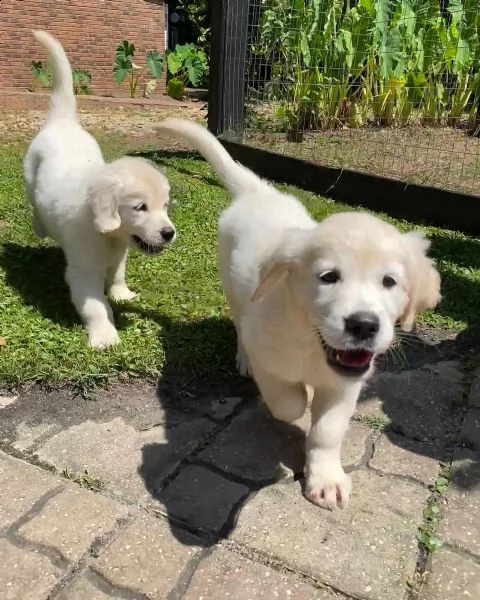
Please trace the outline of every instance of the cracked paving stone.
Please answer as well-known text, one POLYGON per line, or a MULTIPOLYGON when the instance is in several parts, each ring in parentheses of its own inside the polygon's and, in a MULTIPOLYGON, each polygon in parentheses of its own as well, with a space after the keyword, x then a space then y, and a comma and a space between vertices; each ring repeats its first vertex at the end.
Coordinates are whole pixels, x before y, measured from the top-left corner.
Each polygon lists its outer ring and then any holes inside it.
POLYGON ((18 534, 29 542, 33 542, 55 550, 65 559, 74 562, 78 561, 89 549, 94 541, 101 539, 106 535, 114 530, 119 519, 125 518, 129 510, 124 506, 99 494, 76 487, 72 485, 48 501, 41 511, 19 529, 18 534))
POLYGON ((146 502, 150 500, 152 490, 165 478, 215 425, 205 419, 189 419, 170 429, 160 426, 140 432, 120 418, 116 418, 106 423, 87 421, 58 433, 48 440, 38 451, 38 457, 44 462, 54 466, 59 470, 67 469, 72 472, 82 472, 86 469, 107 483, 108 489, 135 501, 146 502))
POLYGON ((105 592, 100 589, 93 583, 89 580, 88 576, 81 576, 76 580, 58 596, 58 600, 122 600, 122 596, 116 595, 111 586, 106 582, 102 582, 101 586, 107 590, 105 592))
POLYGON ((405 596, 405 581, 414 575, 418 552, 417 527, 422 522, 424 507, 430 492, 417 484, 360 470, 353 473, 353 496, 347 509, 331 513, 309 503, 301 494, 300 485, 277 484, 261 490, 242 510, 231 538, 244 546, 271 556, 297 570, 310 575, 350 595, 367 599, 398 600, 405 596))
POLYGON ((456 410, 457 416, 451 409, 455 406, 459 396, 463 391, 463 376, 458 361, 442 361, 435 364, 425 366, 421 369, 392 373, 384 372, 374 376, 363 393, 356 412, 357 416, 378 417, 392 423, 392 428, 411 438, 425 442, 432 442, 441 447, 452 440, 459 427, 460 412, 456 410))
POLYGON ((454 458, 447 495, 447 504, 440 524, 439 533, 440 538, 469 552, 480 558, 480 465, 475 454, 466 450, 459 450, 454 458))
MULTIPOLYGON (((246 410, 230 424, 205 451, 200 454, 200 459, 236 476, 257 482, 277 480, 280 464, 287 474, 303 473, 305 436, 310 426, 310 415, 308 411, 302 419, 292 424, 285 423, 274 419, 263 404, 259 404, 246 410)), ((369 429, 353 422, 348 429, 342 448, 342 461, 344 465, 355 465, 361 460, 365 452, 365 443, 370 434, 369 429)))
POLYGON ((426 582, 422 587, 419 598, 422 600, 459 600, 464 599, 475 600, 480 598, 480 565, 473 560, 460 555, 445 548, 443 548, 433 555, 428 571, 426 582))
POLYGON ((52 564, 46 556, 13 545, 4 539, 0 539, 0 592, 2 600, 47 600, 52 589, 58 581, 62 574, 61 570, 52 564))
POLYGON ((200 550, 197 539, 189 533, 176 529, 164 520, 145 515, 128 525, 99 558, 92 561, 91 567, 112 585, 128 589, 138 594, 144 594, 151 600, 164 600, 176 585, 180 575, 189 562, 200 550))
POLYGON ((203 530, 219 533, 229 519, 232 511, 245 496, 250 492, 246 486, 231 481, 205 468, 197 466, 188 466, 182 470, 178 477, 160 494, 159 501, 169 516, 174 516, 191 526, 203 530))
POLYGON ((303 429, 294 424, 283 423, 274 419, 264 405, 260 403, 247 409, 230 424, 205 451, 200 454, 200 460, 210 463, 236 476, 255 481, 266 481, 275 479, 279 462, 290 472, 301 472, 303 468, 304 454, 305 433, 303 429))
POLYGON ((461 442, 467 445, 467 447, 473 450, 474 448, 477 452, 480 452, 480 409, 476 408, 471 408, 468 412, 465 418, 461 433, 459 437, 461 442))
POLYGON ((0 529, 7 528, 29 510, 43 495, 59 486, 60 480, 52 474, 0 452, 0 529))
POLYGON ((292 575, 276 571, 265 565, 259 564, 223 548, 218 548, 197 567, 183 600, 245 600, 255 600, 259 599, 268 600, 332 600, 339 599, 338 595, 327 589, 318 589, 303 581, 298 580, 292 575))
MULTIPOLYGON (((416 442, 386 430, 375 443, 374 455, 370 462, 370 466, 384 473, 413 478, 426 485, 432 484, 438 476, 439 468, 438 448, 432 444, 416 442)), ((444 455, 444 461, 448 456, 444 455)))

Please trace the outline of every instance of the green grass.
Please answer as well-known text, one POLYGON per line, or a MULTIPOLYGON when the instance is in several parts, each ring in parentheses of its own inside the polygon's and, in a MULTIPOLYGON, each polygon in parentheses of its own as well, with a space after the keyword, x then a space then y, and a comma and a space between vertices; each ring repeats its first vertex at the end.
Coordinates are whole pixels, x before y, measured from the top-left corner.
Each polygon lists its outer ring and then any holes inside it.
MULTIPOLYGON (((158 156, 158 163, 165 167, 172 186, 172 197, 178 203, 172 216, 178 230, 178 239, 171 249, 153 259, 133 252, 129 259, 127 281, 130 287, 141 294, 139 300, 115 306, 115 312, 122 343, 116 347, 100 352, 89 349, 79 320, 69 301, 68 291, 63 279, 63 255, 53 244, 38 241, 32 232, 29 208, 24 197, 21 176, 22 144, 14 144, 7 149, 0 149, 0 239, 3 247, 0 256, 0 334, 6 341, 6 346, 0 346, 0 384, 13 385, 32 380, 50 384, 69 382, 84 387, 105 381, 119 373, 140 377, 156 377, 160 374, 188 386, 194 381, 211 385, 231 381, 234 371, 234 338, 217 273, 215 253, 216 228, 219 215, 228 203, 228 197, 206 163, 191 154, 158 156)), ((444 299, 437 310, 422 317, 421 324, 463 331, 480 323, 480 241, 461 234, 429 228, 434 243, 433 251, 442 272, 444 299)), ((295 190, 316 218, 321 218, 344 207, 308 193, 295 190)), ((105 146, 107 157, 117 156, 125 152, 125 145, 111 140, 105 146)), ((407 230, 408 223, 396 223, 407 230)))

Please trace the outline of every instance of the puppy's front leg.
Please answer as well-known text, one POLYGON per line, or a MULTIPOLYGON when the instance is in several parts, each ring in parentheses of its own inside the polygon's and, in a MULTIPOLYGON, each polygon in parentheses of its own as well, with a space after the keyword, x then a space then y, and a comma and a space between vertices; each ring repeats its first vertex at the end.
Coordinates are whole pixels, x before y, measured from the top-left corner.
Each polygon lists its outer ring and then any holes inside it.
POLYGON ((111 265, 108 269, 106 283, 107 291, 111 298, 118 301, 126 301, 134 298, 138 295, 129 289, 126 284, 125 279, 126 263, 129 249, 122 246, 114 249, 112 261, 111 265))
POLYGON ((338 507, 343 509, 348 503, 351 490, 351 479, 344 471, 341 464, 341 445, 360 392, 361 384, 353 383, 338 391, 315 389, 312 405, 312 423, 306 446, 306 464, 305 468, 306 482, 305 496, 315 504, 332 510, 338 507))
POLYGON ((70 288, 72 300, 83 321, 89 337, 89 345, 95 348, 103 348, 119 342, 119 337, 113 321, 113 316, 111 308, 106 299, 104 292, 104 278, 101 273, 83 268, 68 266, 66 273, 66 280, 70 288))
POLYGON ((293 422, 301 418, 305 412, 308 400, 306 390, 304 385, 300 383, 292 383, 284 381, 265 371, 257 365, 252 362, 252 367, 254 378, 258 386, 264 401, 267 405, 272 415, 277 419, 287 422, 293 422))

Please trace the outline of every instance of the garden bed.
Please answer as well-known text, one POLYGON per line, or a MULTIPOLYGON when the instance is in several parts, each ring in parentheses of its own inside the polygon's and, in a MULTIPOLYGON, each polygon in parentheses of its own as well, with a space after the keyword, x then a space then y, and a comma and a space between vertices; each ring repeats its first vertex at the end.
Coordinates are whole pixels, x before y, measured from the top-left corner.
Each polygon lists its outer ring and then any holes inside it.
POLYGON ((262 133, 247 129, 244 139, 246 144, 327 166, 358 171, 397 179, 402 181, 471 194, 480 194, 480 139, 466 134, 464 130, 446 127, 423 127, 418 125, 404 128, 383 128, 343 129, 320 132, 305 132, 303 142, 288 142, 285 134, 269 132, 262 133))

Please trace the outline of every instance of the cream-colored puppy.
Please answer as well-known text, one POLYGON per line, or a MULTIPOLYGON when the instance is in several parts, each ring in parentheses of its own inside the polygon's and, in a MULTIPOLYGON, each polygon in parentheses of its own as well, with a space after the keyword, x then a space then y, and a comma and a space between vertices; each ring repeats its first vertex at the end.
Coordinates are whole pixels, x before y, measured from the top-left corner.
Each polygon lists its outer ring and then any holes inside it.
POLYGON ((169 185, 167 179, 150 163, 140 158, 124 157, 107 165, 96 140, 78 123, 70 64, 61 44, 47 32, 37 30, 34 35, 38 42, 48 50, 53 76, 53 87, 50 110, 45 124, 31 144, 24 159, 24 180, 27 195, 33 207, 33 223, 36 234, 40 237, 51 236, 62 248, 67 260, 66 278, 74 305, 81 316, 88 333, 90 345, 99 349, 119 342, 110 306, 105 295, 106 291, 114 300, 130 300, 136 295, 125 284, 125 269, 129 245, 149 255, 156 254, 175 238, 175 230, 167 214, 169 198, 169 185))
POLYGON ((285 421, 295 421, 303 415, 307 406, 306 386, 313 387, 312 422, 306 446, 306 495, 312 502, 330 509, 347 506, 351 489, 350 477, 343 470, 340 459, 341 444, 364 381, 372 374, 375 357, 386 352, 394 339, 394 326, 398 321, 406 331, 412 328, 416 313, 435 306, 440 298, 440 278, 432 262, 426 255, 429 243, 420 232, 401 233, 393 226, 369 214, 352 212, 333 215, 318 224, 295 197, 280 192, 234 161, 216 139, 204 127, 182 120, 167 120, 160 129, 185 139, 207 159, 222 179, 235 200, 220 218, 218 241, 220 273, 238 335, 237 365, 244 374, 250 368, 265 401, 274 416, 285 421))

